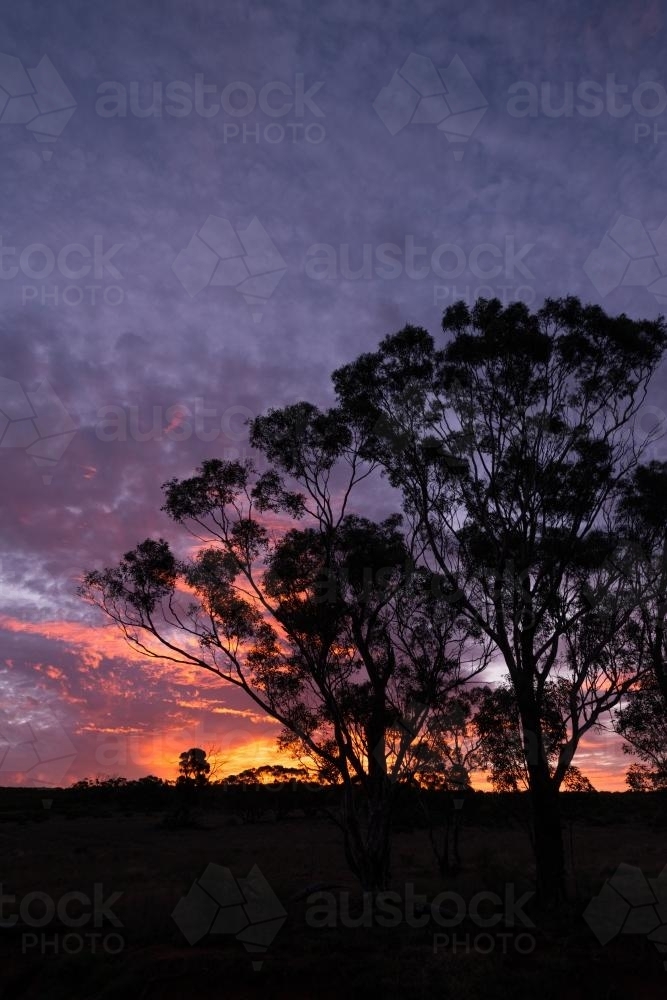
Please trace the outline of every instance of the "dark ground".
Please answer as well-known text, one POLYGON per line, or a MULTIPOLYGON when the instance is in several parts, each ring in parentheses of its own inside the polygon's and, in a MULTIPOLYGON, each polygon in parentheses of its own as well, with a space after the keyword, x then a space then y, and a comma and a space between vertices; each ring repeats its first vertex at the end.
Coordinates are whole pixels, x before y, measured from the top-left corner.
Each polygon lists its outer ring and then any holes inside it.
MULTIPOLYGON (((358 893, 345 865, 338 829, 323 816, 304 816, 231 825, 230 814, 217 809, 198 812, 199 828, 169 828, 161 813, 97 808, 94 816, 35 801, 28 811, 0 808, 0 850, 3 892, 17 898, 4 904, 4 918, 18 913, 18 901, 31 892, 47 893, 55 901, 71 890, 92 895, 94 883, 102 883, 104 896, 122 893, 112 910, 122 927, 61 924, 56 916, 41 928, 19 926, 0 928, 0 997, 52 1000, 131 998, 231 997, 243 1000, 338 998, 525 998, 583 1000, 667 997, 667 958, 643 934, 623 935, 602 947, 581 916, 584 908, 621 863, 636 865, 653 878, 667 863, 667 831, 661 811, 626 809, 616 822, 595 813, 571 826, 576 878, 569 877, 570 904, 559 917, 536 917, 537 926, 521 939, 508 927, 481 929, 465 917, 452 931, 430 924, 425 927, 315 927, 307 925, 305 894, 323 882, 358 893), (207 936, 191 947, 170 914, 211 861, 229 868, 238 879, 257 864, 288 914, 255 972, 252 954, 231 934, 207 936), (450 944, 435 943, 435 933, 450 935, 450 944)), ((462 831, 462 870, 455 876, 438 877, 426 829, 397 832, 393 854, 393 884, 402 895, 408 882, 431 899, 443 889, 457 891, 466 902, 482 889, 503 893, 510 882, 517 897, 532 889, 533 867, 529 840, 521 824, 510 819, 496 826, 478 822, 462 831)), ((45 904, 35 899, 31 912, 38 921, 45 904)), ((569 857, 571 832, 565 826, 569 857)))

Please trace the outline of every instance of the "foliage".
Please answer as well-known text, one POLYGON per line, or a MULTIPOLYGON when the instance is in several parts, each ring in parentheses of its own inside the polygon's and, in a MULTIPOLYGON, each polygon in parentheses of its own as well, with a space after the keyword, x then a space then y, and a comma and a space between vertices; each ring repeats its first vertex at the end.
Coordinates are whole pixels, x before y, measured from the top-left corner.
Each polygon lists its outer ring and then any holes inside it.
POLYGON ((209 777, 211 770, 211 765, 207 759, 206 751, 200 748, 192 748, 181 753, 179 757, 179 775, 178 782, 184 781, 193 783, 199 787, 209 784, 209 777))

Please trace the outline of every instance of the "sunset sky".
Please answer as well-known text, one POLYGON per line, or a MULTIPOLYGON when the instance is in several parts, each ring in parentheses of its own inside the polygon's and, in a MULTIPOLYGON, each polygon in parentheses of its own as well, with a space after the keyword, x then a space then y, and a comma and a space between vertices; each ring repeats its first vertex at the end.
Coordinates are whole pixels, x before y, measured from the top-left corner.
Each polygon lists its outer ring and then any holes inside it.
MULTIPOLYGON (((636 317, 656 317, 667 305, 667 29, 660 0, 544 4, 499 0, 455 2, 231 2, 23 1, 4 7, 0 21, 1 332, 0 383, 0 783, 66 782, 96 774, 175 776, 179 752, 193 745, 218 748, 229 771, 274 760, 277 726, 255 713, 248 700, 200 673, 133 657, 117 633, 75 595, 83 571, 111 564, 146 536, 170 536, 159 487, 168 477, 188 475, 205 457, 248 457, 246 419, 303 398, 328 405, 331 370, 410 322, 437 333, 443 308, 456 299, 495 295, 539 305, 545 296, 574 295, 636 317)), ((627 760, 614 736, 587 739, 575 761, 598 788, 623 788, 627 760)), ((662 371, 640 416, 645 431, 666 419, 667 395, 662 371)), ((385 515, 396 501, 379 488, 369 495, 367 514, 385 515)), ((665 441, 647 457, 667 459, 665 441)))

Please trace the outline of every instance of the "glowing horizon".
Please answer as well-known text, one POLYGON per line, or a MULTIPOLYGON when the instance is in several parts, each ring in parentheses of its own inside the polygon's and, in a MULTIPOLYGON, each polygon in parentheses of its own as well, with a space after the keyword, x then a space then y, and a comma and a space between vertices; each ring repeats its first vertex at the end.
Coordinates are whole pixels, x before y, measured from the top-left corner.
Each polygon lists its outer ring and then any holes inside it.
MULTIPOLYGON (((15 660, 7 657, 5 669, 0 671, 0 696, 17 706, 13 720, 6 714, 3 737, 12 754, 0 745, 0 786, 8 774, 16 777, 10 784, 30 784, 41 778, 48 786, 51 776, 62 773, 68 784, 85 777, 114 776, 136 778, 151 774, 167 779, 177 777, 179 753, 196 745, 221 757, 223 774, 236 773, 247 768, 276 763, 297 767, 299 762, 276 747, 279 724, 260 712, 248 696, 195 666, 160 663, 132 651, 115 627, 74 621, 29 622, 0 615, 0 629, 8 636, 23 636, 60 650, 61 666, 44 661, 23 662, 20 674, 15 660), (48 755, 47 766, 39 766, 39 755, 48 755), (21 769, 10 766, 19 759, 21 769), (156 714, 163 725, 155 726, 156 714), (31 683, 25 678, 28 665, 31 683)), ((625 773, 632 759, 622 752, 622 741, 612 733, 587 734, 574 762, 598 790, 624 790, 625 773)), ((475 775, 475 787, 489 786, 483 776, 475 775)))

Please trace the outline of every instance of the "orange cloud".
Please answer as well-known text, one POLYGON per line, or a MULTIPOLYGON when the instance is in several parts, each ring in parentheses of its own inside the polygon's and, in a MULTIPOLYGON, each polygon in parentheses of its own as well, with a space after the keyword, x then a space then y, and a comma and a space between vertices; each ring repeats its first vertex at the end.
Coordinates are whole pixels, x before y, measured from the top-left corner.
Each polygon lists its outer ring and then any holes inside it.
MULTIPOLYGON (((0 627, 10 632, 35 635, 64 644, 84 667, 79 679, 81 689, 73 693, 65 687, 68 678, 66 672, 52 663, 34 663, 34 670, 59 686, 58 696, 62 703, 84 710, 89 692, 99 691, 108 703, 99 717, 77 726, 77 732, 88 737, 97 736, 101 749, 79 761, 86 773, 111 773, 137 776, 150 772, 166 778, 175 776, 179 753, 190 746, 219 747, 224 763, 224 772, 229 773, 266 763, 293 763, 292 758, 280 753, 275 744, 275 722, 253 707, 238 707, 225 703, 231 689, 197 666, 167 663, 143 656, 128 645, 115 627, 68 621, 25 622, 8 616, 0 616, 0 627), (128 697, 132 699, 134 688, 128 686, 128 672, 113 666, 100 674, 98 670, 106 658, 149 672, 152 679, 168 681, 169 716, 160 720, 176 727, 164 733, 155 732, 155 711, 147 701, 145 722, 141 720, 141 731, 135 726, 111 725, 108 720, 114 715, 114 703, 122 708, 118 720, 123 718, 128 697), (234 729, 214 723, 214 719, 234 721, 234 729)), ((625 775, 630 759, 623 754, 620 740, 613 734, 590 734, 582 741, 575 763, 599 790, 624 790, 625 775)), ((475 774, 472 783, 479 788, 489 788, 485 774, 475 774)))

